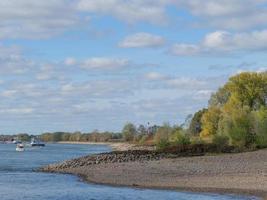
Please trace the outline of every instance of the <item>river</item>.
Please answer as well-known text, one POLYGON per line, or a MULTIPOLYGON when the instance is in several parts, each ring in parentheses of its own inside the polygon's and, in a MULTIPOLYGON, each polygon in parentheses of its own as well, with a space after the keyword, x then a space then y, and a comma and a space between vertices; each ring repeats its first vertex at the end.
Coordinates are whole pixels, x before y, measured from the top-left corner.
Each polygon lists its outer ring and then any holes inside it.
POLYGON ((35 168, 49 164, 89 154, 95 153, 106 152, 111 150, 108 146, 102 145, 87 145, 65 144, 47 144, 47 146, 43 148, 26 148, 26 152, 16 152, 14 144, 0 144, 0 199, 3 200, 175 200, 241 200, 256 199, 258 198, 240 196, 209 194, 199 194, 195 193, 158 190, 113 187, 93 184, 87 184, 79 180, 79 178, 71 175, 50 174, 33 172, 35 168))

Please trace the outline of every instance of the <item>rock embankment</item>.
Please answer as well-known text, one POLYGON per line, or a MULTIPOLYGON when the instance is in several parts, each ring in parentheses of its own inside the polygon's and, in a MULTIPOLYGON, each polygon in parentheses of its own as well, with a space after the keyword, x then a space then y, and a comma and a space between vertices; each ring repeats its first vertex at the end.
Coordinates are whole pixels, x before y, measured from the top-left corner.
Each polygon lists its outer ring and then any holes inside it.
POLYGON ((115 163, 132 162, 138 161, 139 162, 159 160, 165 158, 175 158, 187 156, 199 156, 204 155, 204 152, 200 150, 187 152, 188 151, 170 152, 153 151, 147 150, 129 150, 127 151, 115 151, 106 153, 96 154, 86 156, 70 160, 65 161, 61 163, 48 165, 39 169, 40 171, 49 172, 54 172, 63 171, 64 169, 68 169, 86 166, 101 164, 115 163))
MULTIPOLYGON (((117 163, 132 162, 139 161, 137 162, 151 161, 169 158, 173 158, 193 156, 202 156, 210 152, 217 152, 216 146, 212 145, 206 145, 200 144, 198 145, 188 145, 176 147, 168 148, 163 151, 147 150, 136 150, 120 151, 116 151, 105 153, 90 155, 70 160, 61 163, 48 165, 40 169, 40 171, 49 172, 53 172, 64 171, 64 169, 68 169, 86 166, 96 165, 100 164, 117 163)), ((226 152, 231 152, 233 148, 228 148, 223 151, 226 152)))

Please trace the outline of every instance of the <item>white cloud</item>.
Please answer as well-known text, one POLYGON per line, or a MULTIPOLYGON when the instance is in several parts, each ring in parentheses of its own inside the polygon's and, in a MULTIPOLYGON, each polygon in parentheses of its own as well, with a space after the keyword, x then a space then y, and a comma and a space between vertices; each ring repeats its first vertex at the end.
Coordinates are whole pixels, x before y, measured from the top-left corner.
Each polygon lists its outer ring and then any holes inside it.
POLYGON ((11 97, 17 94, 19 92, 16 90, 6 90, 2 92, 1 95, 1 96, 6 97, 11 97))
POLYGON ((136 22, 143 21, 155 24, 162 23, 166 23, 165 6, 170 2, 165 0, 156 1, 152 0, 109 0, 81 0, 78 5, 78 10, 86 12, 107 15, 112 15, 121 20, 131 24, 136 22))
POLYGON ((198 0, 177 0, 179 1, 174 1, 179 8, 183 7, 187 10, 193 15, 198 17, 199 23, 203 25, 203 24, 217 28, 232 29, 236 30, 241 29, 246 29, 258 27, 265 27, 267 24, 266 20, 267 15, 266 0, 204 0, 206 1, 198 0))
POLYGON ((34 109, 32 108, 2 108, 1 110, 0 108, 0 112, 1 114, 5 114, 18 115, 16 114, 20 115, 29 114, 33 113, 34 109))
POLYGON ((86 60, 83 62, 81 67, 85 69, 114 69, 126 67, 129 65, 129 61, 126 59, 112 58, 98 57, 94 57, 96 58, 91 58, 86 60))
POLYGON ((76 59, 71 57, 67 58, 66 58, 64 62, 66 64, 64 65, 71 66, 76 64, 76 59))
POLYGON ((24 57, 23 56, 19 48, 15 46, 5 46, 0 44, 0 74, 22 74, 30 70, 35 64, 32 60, 27 59, 24 57))
POLYGON ((149 72, 151 73, 147 73, 145 76, 146 79, 154 81, 163 80, 167 79, 168 77, 167 76, 157 72, 149 72))
POLYGON ((123 48, 134 48, 151 47, 156 47, 163 46, 165 42, 165 40, 163 37, 156 35, 155 35, 148 33, 140 32, 126 37, 124 40, 119 43, 119 46, 123 48))
POLYGON ((197 78, 183 77, 173 77, 175 78, 171 78, 166 82, 168 86, 184 89, 193 88, 197 89, 200 88, 205 87, 207 86, 207 82, 203 80, 195 79, 197 78))
POLYGON ((172 46, 170 50, 171 54, 185 56, 191 55, 195 55, 199 53, 200 49, 200 47, 196 45, 192 44, 185 44, 181 43, 183 44, 175 44, 172 46))
POLYGON ((77 66, 83 69, 90 70, 114 70, 123 68, 128 67, 131 65, 130 61, 127 59, 119 58, 105 57, 94 57, 83 60, 77 60, 73 58, 67 58, 64 62, 65 65, 70 66, 77 66))
POLYGON ((263 30, 261 31, 256 31, 240 33, 232 33, 225 31, 217 31, 207 34, 202 41, 198 44, 175 44, 171 47, 170 52, 175 55, 192 55, 209 53, 219 53, 240 52, 259 51, 263 51, 267 50, 267 30, 263 30))
POLYGON ((91 18, 96 15, 113 16, 120 20, 130 24, 141 22, 146 22, 154 24, 165 24, 168 20, 169 14, 167 10, 168 6, 177 6, 177 13, 183 8, 190 12, 192 15, 196 16, 196 24, 203 26, 209 26, 222 29, 232 29, 234 30, 256 28, 265 28, 267 24, 266 20, 267 14, 266 0, 208 0, 204 1, 200 0, 120 0, 80 0, 76 1, 68 0, 48 0, 44 1, 28 0, 1 0, 0 5, 0 38, 22 38, 33 39, 48 38, 62 33, 79 25, 83 25, 88 22, 87 18, 91 18))
POLYGON ((58 34, 73 26, 78 24, 79 20, 76 15, 74 7, 70 0, 48 0, 44 1, 28 0, 0 0, 0 38, 45 38, 53 36, 58 34))

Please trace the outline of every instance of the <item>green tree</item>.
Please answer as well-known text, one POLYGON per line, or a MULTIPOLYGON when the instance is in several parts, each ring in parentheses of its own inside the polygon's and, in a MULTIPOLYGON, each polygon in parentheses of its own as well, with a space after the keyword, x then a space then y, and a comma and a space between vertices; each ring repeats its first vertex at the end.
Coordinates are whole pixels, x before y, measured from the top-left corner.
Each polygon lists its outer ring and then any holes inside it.
POLYGON ((157 129, 157 131, 154 137, 154 142, 157 146, 157 148, 162 149, 163 149, 169 145, 170 143, 170 137, 172 133, 173 130, 172 129, 170 125, 166 123, 167 124, 165 124, 157 129))
POLYGON ((253 130, 256 137, 256 145, 258 145, 260 147, 267 147, 267 108, 265 107, 261 107, 261 109, 252 113, 253 115, 254 121, 253 126, 253 130))
POLYGON ((203 109, 195 113, 190 123, 189 130, 190 135, 195 136, 199 136, 199 135, 202 130, 202 125, 201 119, 203 115, 203 114, 207 112, 207 109, 203 109))
POLYGON ((259 73, 245 72, 240 74, 239 74, 230 78, 229 81, 225 86, 228 91, 230 91, 232 97, 234 97, 240 102, 242 107, 244 106, 248 106, 253 109, 258 109, 262 106, 266 106, 267 86, 267 74, 265 73, 259 73))
POLYGON ((228 100, 231 94, 231 93, 228 88, 224 86, 224 87, 219 88, 217 92, 211 95, 211 97, 209 101, 209 107, 222 107, 228 100))
POLYGON ((135 125, 131 123, 127 123, 123 128, 122 132, 123 136, 123 139, 126 141, 133 141, 134 138, 137 132, 135 125))
POLYGON ((183 129, 177 129, 173 131, 170 138, 171 143, 173 143, 175 145, 187 145, 191 143, 190 141, 190 137, 187 135, 183 129))
POLYGON ((147 134, 147 130, 144 125, 140 124, 142 125, 139 125, 138 130, 137 128, 138 134, 142 135, 147 134))

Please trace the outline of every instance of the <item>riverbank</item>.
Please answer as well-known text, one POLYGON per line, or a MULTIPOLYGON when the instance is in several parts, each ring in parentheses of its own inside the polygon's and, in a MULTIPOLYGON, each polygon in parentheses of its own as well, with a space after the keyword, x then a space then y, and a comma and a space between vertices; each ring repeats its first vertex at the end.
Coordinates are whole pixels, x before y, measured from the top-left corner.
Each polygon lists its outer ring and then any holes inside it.
POLYGON ((63 142, 58 142, 56 143, 63 144, 79 144, 96 145, 107 145, 111 147, 113 151, 121 151, 138 150, 153 150, 156 148, 152 146, 146 146, 138 145, 130 143, 122 142, 81 142, 65 141, 61 141, 63 142))
MULTIPOLYGON (((267 197, 267 149, 253 152, 240 153, 236 154, 228 154, 192 157, 178 157, 170 158, 163 156, 156 155, 152 156, 149 154, 139 156, 138 159, 121 160, 120 158, 131 157, 130 155, 116 155, 116 160, 110 161, 113 157, 108 157, 108 154, 102 154, 107 158, 108 162, 100 156, 94 158, 101 159, 98 163, 90 156, 80 158, 43 168, 43 171, 49 172, 68 173, 77 175, 90 182, 101 184, 147 188, 173 189, 200 192, 231 193, 249 195, 253 195, 265 198, 267 197), (93 161, 89 162, 91 158, 93 161)), ((136 155, 132 153, 131 155, 136 155)))

